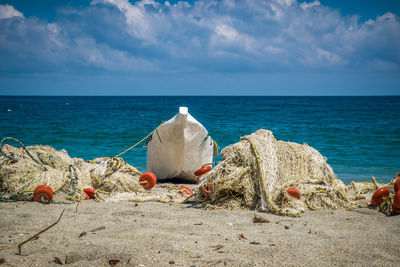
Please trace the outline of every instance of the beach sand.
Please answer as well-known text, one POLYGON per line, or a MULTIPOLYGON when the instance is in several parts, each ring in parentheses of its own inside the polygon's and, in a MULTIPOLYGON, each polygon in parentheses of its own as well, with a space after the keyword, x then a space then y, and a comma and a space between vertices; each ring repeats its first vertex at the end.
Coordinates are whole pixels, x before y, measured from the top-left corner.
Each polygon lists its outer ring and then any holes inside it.
MULTIPOLYGON (((116 266, 286 266, 353 266, 400 266, 400 216, 388 217, 376 210, 362 209, 351 211, 338 210, 308 211, 300 217, 292 218, 251 211, 204 210, 193 203, 181 204, 168 204, 153 202, 142 203, 126 202, 98 202, 87 200, 77 204, 55 204, 45 205, 33 202, 0 203, 0 246, 15 246, 0 251, 0 259, 3 266, 56 266, 60 264, 67 264, 71 266, 110 266, 110 261, 115 260, 116 266), (40 235, 38 239, 30 241, 22 246, 22 255, 17 255, 18 250, 17 245, 58 220, 63 208, 65 213, 57 225, 40 235), (268 222, 262 223, 253 223, 254 216, 263 217, 268 222)), ((63 196, 59 195, 58 199, 63 201, 63 196)))

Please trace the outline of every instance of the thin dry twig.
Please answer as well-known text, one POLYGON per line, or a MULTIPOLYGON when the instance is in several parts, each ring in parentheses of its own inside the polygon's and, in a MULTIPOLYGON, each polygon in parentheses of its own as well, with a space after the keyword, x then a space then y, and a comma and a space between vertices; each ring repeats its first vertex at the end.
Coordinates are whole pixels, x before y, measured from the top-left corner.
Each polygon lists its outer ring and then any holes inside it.
POLYGON ((107 228, 105 226, 102 226, 98 227, 88 232, 93 232, 91 233, 96 232, 101 230, 105 230, 107 228))
POLYGON ((213 248, 214 251, 216 251, 224 247, 223 245, 217 244, 219 245, 211 246, 209 247, 213 248))
POLYGON ((57 224, 60 220, 65 210, 66 209, 64 209, 61 214, 57 221, 51 225, 44 229, 39 232, 28 239, 24 241, 18 245, 18 255, 21 255, 21 249, 22 245, 23 245, 28 242, 37 237, 44 232, 48 230, 57 224))

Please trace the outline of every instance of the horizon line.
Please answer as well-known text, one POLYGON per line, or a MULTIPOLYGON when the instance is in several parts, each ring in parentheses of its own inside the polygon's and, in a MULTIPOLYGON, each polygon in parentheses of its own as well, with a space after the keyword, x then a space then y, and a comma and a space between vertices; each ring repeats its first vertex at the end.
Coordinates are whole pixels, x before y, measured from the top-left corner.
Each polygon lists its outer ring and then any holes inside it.
POLYGON ((42 95, 38 94, 36 95, 0 95, 0 97, 261 97, 317 97, 399 97, 400 94, 396 95, 260 95, 204 95, 121 95, 65 95, 42 95))

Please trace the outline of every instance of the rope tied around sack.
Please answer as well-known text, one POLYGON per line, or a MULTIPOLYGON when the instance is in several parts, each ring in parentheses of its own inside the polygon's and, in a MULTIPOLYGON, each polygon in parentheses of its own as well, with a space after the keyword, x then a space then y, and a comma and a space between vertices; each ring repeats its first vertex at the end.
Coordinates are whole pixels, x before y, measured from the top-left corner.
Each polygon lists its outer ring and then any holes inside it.
POLYGON ((144 141, 155 132, 166 122, 162 122, 162 123, 146 136, 141 140, 132 146, 115 156, 113 158, 119 157, 120 156, 132 149, 144 141))

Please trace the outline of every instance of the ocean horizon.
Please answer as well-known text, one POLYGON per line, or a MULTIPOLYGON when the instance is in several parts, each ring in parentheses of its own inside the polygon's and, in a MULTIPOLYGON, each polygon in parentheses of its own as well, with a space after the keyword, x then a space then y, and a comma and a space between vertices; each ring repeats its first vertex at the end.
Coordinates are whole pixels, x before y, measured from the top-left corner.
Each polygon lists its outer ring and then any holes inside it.
MULTIPOLYGON (((71 157, 78 157, 86 160, 101 157, 115 156, 143 138, 162 122, 168 120, 176 114, 180 106, 189 107, 189 113, 205 126, 211 136, 222 148, 239 141, 241 136, 247 135, 259 129, 271 130, 277 140, 305 143, 315 148, 325 157, 339 179, 347 183, 351 181, 369 181, 373 175, 379 182, 389 182, 400 169, 400 96, 0 96, 0 138, 10 136, 18 139, 27 146, 39 144, 52 146, 58 149, 65 149, 71 157)), ((124 160, 142 171, 146 170, 146 149, 145 142, 123 155, 124 160)), ((217 156, 216 161, 221 160, 221 156, 217 156)))

